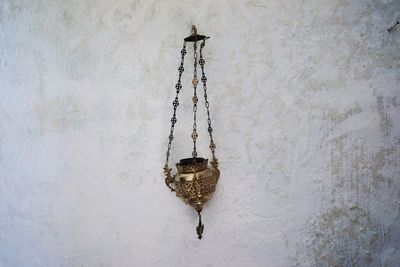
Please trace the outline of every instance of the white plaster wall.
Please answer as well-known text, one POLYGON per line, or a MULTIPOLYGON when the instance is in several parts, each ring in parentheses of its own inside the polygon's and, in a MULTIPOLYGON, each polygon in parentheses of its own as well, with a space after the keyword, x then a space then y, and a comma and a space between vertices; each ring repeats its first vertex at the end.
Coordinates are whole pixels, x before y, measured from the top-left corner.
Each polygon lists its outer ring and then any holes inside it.
MULTIPOLYGON (((400 266, 400 62, 400 27, 390 33, 385 31, 400 15, 400 2, 396 0, 270 1, 253 0, 197 1, 94 1, 88 0, 48 1, 18 1, 0 0, 0 266, 389 266, 400 266), (166 189, 162 172, 182 40, 190 31, 191 24, 197 25, 199 32, 210 35, 205 51, 210 102, 221 169, 221 177, 216 194, 203 213, 206 233, 200 242, 195 235, 196 214, 166 189)), ((190 75, 193 60, 187 56, 183 90, 172 154, 172 163, 190 155, 191 102, 190 75)), ((200 135, 200 155, 208 156, 205 120, 200 135)))

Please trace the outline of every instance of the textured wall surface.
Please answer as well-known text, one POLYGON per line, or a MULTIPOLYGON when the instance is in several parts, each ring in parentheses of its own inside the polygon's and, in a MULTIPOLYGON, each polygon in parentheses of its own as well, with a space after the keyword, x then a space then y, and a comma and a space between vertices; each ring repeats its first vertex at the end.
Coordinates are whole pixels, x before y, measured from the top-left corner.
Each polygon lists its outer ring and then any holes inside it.
MULTIPOLYGON (((400 2, 396 0, 270 1, 253 0, 197 1, 118 0, 18 1, 0 0, 0 266, 349 266, 400 266, 400 27, 389 33, 385 31, 400 15, 400 2), (182 39, 189 34, 191 24, 197 25, 199 32, 210 35, 205 51, 210 103, 221 170, 221 178, 215 195, 204 211, 205 234, 200 242, 196 237, 197 215, 165 188, 162 174, 182 39)), ((172 150, 172 163, 191 154, 191 102, 190 76, 193 59, 187 56, 175 138, 172 150)), ((202 156, 209 157, 204 109, 201 101, 199 151, 202 156)))

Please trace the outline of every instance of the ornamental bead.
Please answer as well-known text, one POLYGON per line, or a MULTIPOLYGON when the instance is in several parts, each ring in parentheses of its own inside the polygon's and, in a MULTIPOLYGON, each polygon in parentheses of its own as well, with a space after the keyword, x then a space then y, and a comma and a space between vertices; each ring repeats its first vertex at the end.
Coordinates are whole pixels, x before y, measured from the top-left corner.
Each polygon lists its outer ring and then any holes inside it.
POLYGON ((198 79, 196 78, 195 77, 192 81, 192 85, 195 86, 197 86, 198 82, 198 79))
POLYGON ((216 146, 214 143, 211 143, 209 147, 210 147, 210 148, 214 153, 216 146))
POLYGON ((194 140, 196 140, 198 137, 197 131, 196 133, 195 131, 191 134, 191 138, 194 140))

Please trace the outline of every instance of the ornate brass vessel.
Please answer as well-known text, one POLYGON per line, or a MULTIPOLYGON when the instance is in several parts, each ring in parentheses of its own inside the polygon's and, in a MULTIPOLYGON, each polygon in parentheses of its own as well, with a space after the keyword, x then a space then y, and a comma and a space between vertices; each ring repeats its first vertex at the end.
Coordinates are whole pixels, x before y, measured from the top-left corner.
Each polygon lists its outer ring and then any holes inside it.
POLYGON ((181 63, 178 69, 179 73, 179 78, 176 87, 176 96, 173 102, 174 112, 171 121, 171 126, 168 147, 166 155, 166 162, 164 166, 165 182, 170 189, 175 192, 177 197, 181 198, 185 203, 191 206, 197 211, 199 218, 199 223, 196 229, 199 238, 201 240, 204 226, 201 221, 201 212, 206 202, 211 199, 216 187, 220 174, 218 167, 218 161, 215 156, 215 144, 213 140, 213 129, 211 125, 208 96, 207 95, 207 80, 204 69, 205 61, 202 54, 202 51, 205 45, 205 40, 209 38, 203 35, 198 35, 196 27, 192 26, 192 35, 184 39, 184 44, 181 53, 181 63), (182 87, 181 82, 181 77, 184 70, 183 64, 186 53, 186 42, 193 42, 194 58, 194 75, 192 81, 193 89, 194 93, 192 98, 193 104, 193 127, 191 135, 193 146, 192 157, 183 159, 176 165, 178 171, 176 175, 171 175, 172 170, 168 165, 174 129, 177 121, 176 116, 176 111, 179 104, 178 96, 182 87), (201 81, 203 86, 205 105, 207 114, 208 130, 210 141, 209 147, 212 153, 212 159, 209 167, 208 160, 197 156, 196 143, 198 138, 196 117, 198 100, 197 91, 197 86, 199 82, 197 78, 197 64, 200 65, 202 74, 201 81), (200 57, 198 61, 197 57, 197 41, 202 41, 200 48, 200 57))
POLYGON ((173 178, 170 173, 171 169, 166 168, 164 169, 166 177, 165 181, 167 185, 171 190, 176 192, 176 196, 182 199, 187 204, 193 207, 199 213, 199 225, 196 230, 198 234, 199 239, 201 239, 204 226, 201 222, 201 217, 200 213, 202 210, 205 203, 210 200, 216 188, 220 173, 218 167, 218 163, 216 160, 211 162, 211 167, 208 166, 208 159, 200 158, 188 158, 180 160, 176 165, 178 172, 173 178))

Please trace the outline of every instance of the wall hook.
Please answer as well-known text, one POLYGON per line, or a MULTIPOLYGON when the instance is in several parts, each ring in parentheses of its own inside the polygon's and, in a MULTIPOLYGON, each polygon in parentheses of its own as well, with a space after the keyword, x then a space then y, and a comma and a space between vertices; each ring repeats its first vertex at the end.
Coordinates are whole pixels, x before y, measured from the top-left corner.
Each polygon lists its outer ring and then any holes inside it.
POLYGON ((389 32, 391 32, 396 26, 400 24, 400 21, 399 20, 395 20, 397 21, 393 24, 395 25, 393 25, 386 30, 389 32))

